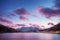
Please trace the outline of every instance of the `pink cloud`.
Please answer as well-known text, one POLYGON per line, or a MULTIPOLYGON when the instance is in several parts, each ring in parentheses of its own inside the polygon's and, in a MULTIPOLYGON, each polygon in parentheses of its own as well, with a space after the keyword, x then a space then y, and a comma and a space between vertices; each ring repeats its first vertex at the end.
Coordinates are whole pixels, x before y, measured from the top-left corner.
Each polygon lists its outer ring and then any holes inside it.
POLYGON ((24 21, 29 19, 26 17, 28 16, 35 17, 39 17, 37 15, 29 13, 25 8, 19 8, 21 9, 16 9, 10 12, 9 13, 7 16, 7 18, 11 18, 17 16, 19 16, 19 19, 24 21))
POLYGON ((54 23, 48 23, 48 25, 54 25, 54 23))
POLYGON ((17 16, 19 16, 19 19, 24 21, 25 20, 29 19, 25 16, 28 16, 29 14, 25 8, 19 8, 21 9, 17 9, 10 12, 9 13, 7 16, 7 18, 11 18, 17 16))
POLYGON ((19 16, 19 19, 24 21, 29 19, 27 17, 27 16, 38 17, 37 15, 29 13, 25 8, 19 8, 21 9, 16 9, 10 12, 7 16, 9 18, 11 18, 15 16, 19 16))
POLYGON ((22 16, 20 16, 20 20, 24 20, 22 21, 28 20, 26 17, 22 16))
POLYGON ((16 14, 21 15, 19 16, 24 16, 28 15, 28 13, 26 9, 24 8, 20 8, 22 9, 17 9, 15 10, 16 14))
POLYGON ((12 23, 12 21, 2 18, 0 18, 0 21, 6 23, 12 23))
POLYGON ((29 15, 29 14, 25 8, 20 8, 22 9, 17 9, 14 11, 18 16, 19 14, 19 18, 24 21, 25 20, 29 19, 25 16, 29 15))
POLYGON ((60 14, 60 10, 56 9, 56 10, 49 8, 38 8, 41 10, 38 10, 39 14, 43 15, 47 18, 55 17, 58 16, 59 18, 60 14))
POLYGON ((57 17, 55 16, 60 17, 60 0, 55 0, 54 3, 55 3, 54 8, 54 9, 50 8, 41 7, 39 6, 36 10, 39 14, 45 16, 47 18, 57 17), (56 8, 57 9, 55 9, 55 8, 56 8))
POLYGON ((24 20, 28 20, 27 16, 38 17, 35 15, 31 14, 24 8, 19 8, 21 9, 17 9, 14 11, 18 16, 19 14, 19 18, 24 21, 24 20))

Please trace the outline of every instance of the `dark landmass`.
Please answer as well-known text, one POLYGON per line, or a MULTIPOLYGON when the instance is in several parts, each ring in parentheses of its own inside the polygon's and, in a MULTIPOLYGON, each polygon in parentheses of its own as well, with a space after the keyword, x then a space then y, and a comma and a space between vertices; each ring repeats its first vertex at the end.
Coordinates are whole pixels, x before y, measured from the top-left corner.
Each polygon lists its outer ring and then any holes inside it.
POLYGON ((16 29, 11 28, 0 24, 0 33, 6 33, 9 32, 7 33, 16 32, 37 32, 35 33, 39 32, 38 33, 44 32, 42 33, 55 33, 60 34, 60 23, 58 23, 58 24, 53 26, 53 27, 47 29, 43 29, 43 30, 36 27, 23 27, 16 29))
POLYGON ((42 32, 53 33, 55 33, 60 34, 60 23, 58 23, 58 24, 53 26, 53 27, 46 29, 42 30, 42 32))
POLYGON ((58 24, 53 26, 53 27, 46 29, 43 30, 47 31, 58 31, 56 30, 60 31, 60 23, 58 23, 58 24))
POLYGON ((0 33, 5 33, 9 32, 8 33, 12 32, 16 32, 18 31, 14 29, 6 26, 0 24, 0 33))

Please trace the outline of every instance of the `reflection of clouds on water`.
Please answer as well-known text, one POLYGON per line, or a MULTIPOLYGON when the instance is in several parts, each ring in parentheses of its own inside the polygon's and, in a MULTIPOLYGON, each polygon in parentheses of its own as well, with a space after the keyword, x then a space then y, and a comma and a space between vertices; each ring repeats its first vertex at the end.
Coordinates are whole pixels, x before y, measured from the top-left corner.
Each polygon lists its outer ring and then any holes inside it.
POLYGON ((0 40, 59 40, 60 38, 60 33, 59 35, 57 34, 52 34, 40 33, 7 33, 3 34, 0 34, 0 40))
POLYGON ((43 35, 39 34, 41 35, 39 36, 41 40, 55 40, 55 39, 54 35, 50 34, 41 34, 43 35))

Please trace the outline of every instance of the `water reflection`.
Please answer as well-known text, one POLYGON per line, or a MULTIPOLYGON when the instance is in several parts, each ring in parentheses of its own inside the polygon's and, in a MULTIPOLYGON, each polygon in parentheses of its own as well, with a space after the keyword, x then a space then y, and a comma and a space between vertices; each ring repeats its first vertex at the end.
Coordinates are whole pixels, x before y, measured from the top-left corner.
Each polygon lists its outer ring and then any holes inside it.
POLYGON ((60 33, 59 35, 57 34, 51 34, 39 33, 3 33, 5 34, 0 34, 0 40, 59 40, 60 38, 60 33))

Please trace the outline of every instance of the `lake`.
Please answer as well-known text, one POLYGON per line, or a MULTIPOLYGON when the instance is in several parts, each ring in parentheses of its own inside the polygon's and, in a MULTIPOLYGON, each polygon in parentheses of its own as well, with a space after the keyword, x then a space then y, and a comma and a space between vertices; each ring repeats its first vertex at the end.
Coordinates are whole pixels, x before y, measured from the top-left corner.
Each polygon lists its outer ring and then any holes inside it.
POLYGON ((42 33, 0 33, 0 40, 60 40, 60 34, 54 34, 42 33))

